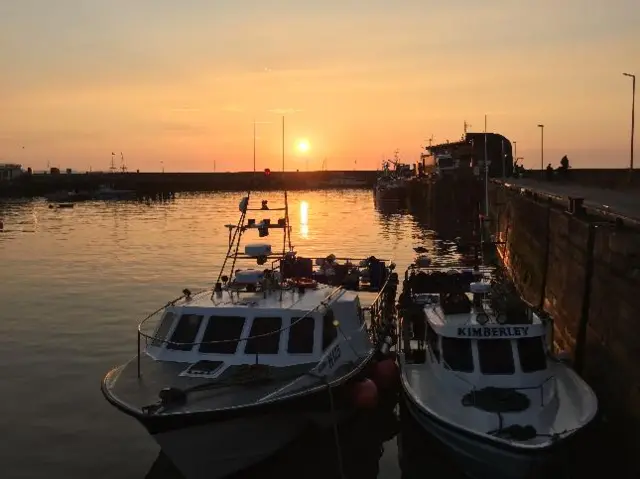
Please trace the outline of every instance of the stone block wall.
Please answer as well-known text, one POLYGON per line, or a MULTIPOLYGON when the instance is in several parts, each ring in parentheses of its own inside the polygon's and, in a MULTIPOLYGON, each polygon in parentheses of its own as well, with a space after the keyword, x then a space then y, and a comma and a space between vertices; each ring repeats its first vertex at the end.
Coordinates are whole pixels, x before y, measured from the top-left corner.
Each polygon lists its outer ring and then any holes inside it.
POLYGON ((601 218, 570 214, 563 208, 542 198, 492 185, 490 192, 491 218, 496 239, 504 244, 499 247, 500 255, 525 299, 535 305, 541 305, 555 320, 554 340, 557 348, 568 351, 573 355, 576 367, 596 391, 608 427, 626 437, 621 443, 630 447, 636 455, 640 450, 640 232, 609 223, 601 218))

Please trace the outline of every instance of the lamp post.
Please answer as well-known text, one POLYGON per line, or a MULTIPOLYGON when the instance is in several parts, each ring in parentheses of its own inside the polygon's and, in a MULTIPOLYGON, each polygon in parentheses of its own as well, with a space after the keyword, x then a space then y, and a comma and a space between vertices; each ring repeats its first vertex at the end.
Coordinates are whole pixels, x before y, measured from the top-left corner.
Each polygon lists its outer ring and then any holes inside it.
POLYGON ((636 75, 628 73, 623 73, 624 76, 629 76, 632 80, 632 99, 631 122, 631 131, 630 154, 630 180, 633 171, 634 163, 634 138, 635 116, 635 95, 636 75))
POLYGON ((541 124, 536 125, 541 129, 541 161, 541 172, 544 171, 544 126, 545 125, 541 124))

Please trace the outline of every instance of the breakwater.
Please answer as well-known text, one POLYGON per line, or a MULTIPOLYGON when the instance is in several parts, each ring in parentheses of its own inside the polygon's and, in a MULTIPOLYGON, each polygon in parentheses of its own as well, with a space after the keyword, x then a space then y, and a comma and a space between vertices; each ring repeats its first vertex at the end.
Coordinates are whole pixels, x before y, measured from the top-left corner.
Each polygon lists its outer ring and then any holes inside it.
POLYGON ((294 190, 337 188, 370 188, 374 185, 377 171, 322 171, 300 172, 272 172, 268 175, 262 172, 208 173, 126 173, 42 174, 24 175, 13 181, 0 183, 0 196, 11 197, 35 197, 59 191, 92 191, 104 184, 116 189, 134 190, 141 195, 151 195, 181 192, 210 191, 241 191, 250 189, 267 190, 287 189, 294 190))
MULTIPOLYGON (((554 319, 554 340, 557 348, 571 353, 575 369, 591 384, 598 396, 609 437, 618 439, 616 450, 623 451, 623 457, 628 458, 640 451, 640 372, 637 367, 640 357, 640 294, 640 231, 636 223, 624 221, 611 215, 602 215, 592 209, 585 209, 580 198, 571 199, 541 194, 533 188, 511 188, 494 182, 490 188, 491 226, 499 243, 499 254, 525 299, 545 309, 554 319)), ((637 463, 626 460, 627 467, 636 467, 635 474, 640 474, 637 463)))

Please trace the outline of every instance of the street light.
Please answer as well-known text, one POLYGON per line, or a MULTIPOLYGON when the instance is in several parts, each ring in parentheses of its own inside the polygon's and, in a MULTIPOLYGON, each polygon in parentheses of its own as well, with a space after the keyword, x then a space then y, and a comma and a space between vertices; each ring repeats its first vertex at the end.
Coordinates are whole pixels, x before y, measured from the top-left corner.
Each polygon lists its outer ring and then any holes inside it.
POLYGON ((632 80, 632 100, 631 135, 630 158, 630 176, 632 173, 634 164, 634 138, 635 116, 635 95, 636 75, 628 73, 623 73, 624 76, 629 76, 632 80))
POLYGON ((536 125, 541 129, 541 171, 545 170, 544 169, 544 126, 545 125, 541 124, 536 125))

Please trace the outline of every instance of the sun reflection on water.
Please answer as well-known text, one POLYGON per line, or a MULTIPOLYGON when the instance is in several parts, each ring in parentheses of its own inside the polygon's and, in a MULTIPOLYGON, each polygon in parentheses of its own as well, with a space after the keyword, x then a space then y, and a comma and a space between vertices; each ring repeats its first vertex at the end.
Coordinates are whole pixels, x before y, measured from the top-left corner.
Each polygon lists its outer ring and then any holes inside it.
POLYGON ((309 235, 308 216, 309 205, 307 201, 302 200, 300 203, 300 237, 304 239, 308 239, 309 235))

